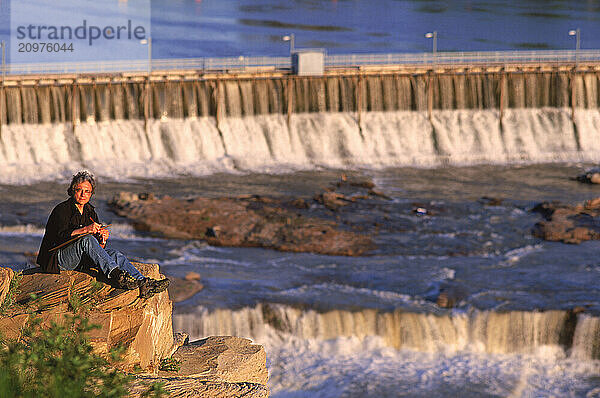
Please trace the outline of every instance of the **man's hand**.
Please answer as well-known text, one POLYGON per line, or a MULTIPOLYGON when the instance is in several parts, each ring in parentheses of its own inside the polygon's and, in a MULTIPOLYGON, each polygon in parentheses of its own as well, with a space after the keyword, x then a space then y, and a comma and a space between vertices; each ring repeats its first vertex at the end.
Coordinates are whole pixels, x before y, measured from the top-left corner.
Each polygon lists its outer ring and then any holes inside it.
POLYGON ((101 237, 101 245, 105 245, 109 237, 110 233, 108 229, 106 228, 102 228, 104 229, 100 229, 98 233, 101 237))
POLYGON ((102 225, 98 223, 94 222, 91 223, 93 224, 89 224, 88 226, 82 228, 83 233, 91 233, 93 234, 100 233, 101 230, 102 232, 102 225))
POLYGON ((103 236, 104 240, 108 239, 109 233, 107 229, 108 225, 104 226, 101 224, 97 223, 92 220, 92 223, 84 227, 77 229, 72 232, 71 236, 73 236, 90 233, 93 234, 98 234, 103 236), (104 238, 104 233, 106 235, 104 238))

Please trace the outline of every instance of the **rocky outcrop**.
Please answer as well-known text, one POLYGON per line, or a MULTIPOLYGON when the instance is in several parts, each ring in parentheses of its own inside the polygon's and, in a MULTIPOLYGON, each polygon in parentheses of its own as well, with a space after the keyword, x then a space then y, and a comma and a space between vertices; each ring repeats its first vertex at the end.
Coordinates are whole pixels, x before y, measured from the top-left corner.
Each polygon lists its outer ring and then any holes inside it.
MULTIPOLYGON (((131 220, 137 229, 162 235, 166 237, 184 239, 202 239, 214 246, 238 246, 271 248, 286 251, 356 256, 364 254, 373 248, 374 244, 369 236, 341 228, 336 221, 303 213, 309 206, 306 201, 293 198, 276 198, 253 195, 242 196, 233 198, 198 198, 187 200, 176 199, 166 196, 159 199, 151 195, 139 195, 128 193, 120 193, 109 204, 114 212, 131 220)), ((357 199, 327 191, 314 198, 331 210, 335 210, 341 206, 351 203, 357 199)))
MULTIPOLYGON (((4 290, 0 297, 5 293, 11 295, 12 306, 5 309, 5 315, 0 318, 0 332, 3 336, 15 338, 19 336, 23 327, 28 319, 30 311, 35 311, 37 317, 43 319, 43 323, 61 322, 65 315, 81 309, 92 323, 101 327, 92 331, 89 336, 92 344, 98 353, 105 353, 120 344, 126 348, 122 368, 131 369, 136 366, 150 370, 155 369, 162 358, 170 356, 177 347, 174 342, 172 327, 172 305, 167 292, 160 293, 148 299, 141 299, 137 290, 128 291, 116 289, 105 283, 93 271, 89 274, 75 271, 64 271, 59 274, 50 274, 38 273, 34 270, 28 270, 13 287, 12 291, 4 290)), ((133 263, 146 276, 156 279, 162 278, 157 264, 133 263)), ((11 272, 2 272, 4 279, 0 286, 6 286, 6 280, 12 279, 11 272)))
MULTIPOLYGON (((131 391, 131 397, 139 397, 153 382, 162 382, 165 390, 173 397, 242 397, 261 398, 268 397, 266 355, 262 346, 254 344, 249 340, 232 336, 212 337, 189 343, 186 337, 172 332, 172 304, 167 290, 148 299, 141 299, 137 290, 129 291, 113 288, 91 269, 90 274, 73 271, 64 271, 59 274, 43 274, 31 269, 20 275, 7 268, 0 268, 0 297, 3 303, 0 318, 0 334, 6 338, 18 338, 32 313, 42 321, 42 326, 51 322, 61 323, 67 315, 77 312, 83 312, 90 322, 101 327, 90 332, 89 338, 96 352, 103 354, 119 344, 125 347, 125 353, 121 367, 125 371, 140 367, 144 373, 136 374, 131 391), (165 359, 170 359, 178 363, 178 369, 159 370, 165 359)), ((162 277, 156 264, 133 263, 144 275, 157 279, 162 277)), ((192 274, 182 280, 198 283, 199 275, 192 274)))
POLYGON ((535 206, 531 211, 538 212, 544 216, 545 220, 538 223, 534 226, 533 235, 549 241, 561 241, 567 243, 577 244, 583 241, 600 239, 600 197, 575 206, 567 205, 556 202, 544 202, 535 206))
POLYGON ((219 336, 204 339, 184 345, 175 352, 172 359, 178 363, 178 370, 164 371, 158 371, 158 377, 150 377, 146 376, 138 378, 134 391, 141 392, 148 382, 163 382, 170 396, 200 397, 213 396, 209 394, 220 389, 219 396, 268 397, 268 390, 266 386, 268 379, 268 372, 266 366, 266 355, 262 346, 254 344, 248 339, 229 336, 219 336))

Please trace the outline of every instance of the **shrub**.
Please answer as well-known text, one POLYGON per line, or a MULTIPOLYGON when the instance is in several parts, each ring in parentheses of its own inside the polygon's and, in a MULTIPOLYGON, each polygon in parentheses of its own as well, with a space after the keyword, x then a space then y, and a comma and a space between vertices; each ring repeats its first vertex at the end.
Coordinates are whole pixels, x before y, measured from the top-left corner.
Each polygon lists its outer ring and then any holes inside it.
MULTIPOLYGON (((105 358, 93 352, 92 347, 86 337, 87 333, 98 326, 89 325, 88 320, 80 315, 65 316, 64 324, 53 323, 47 328, 41 326, 41 321, 32 317, 23 331, 21 338, 13 340, 2 340, 4 349, 0 350, 0 397, 57 397, 64 398, 91 397, 89 396, 113 398, 126 396, 131 377, 115 369, 112 365, 116 364, 122 354, 122 350, 111 350, 109 357, 105 358)), ((160 391, 157 396, 162 395, 160 391)))

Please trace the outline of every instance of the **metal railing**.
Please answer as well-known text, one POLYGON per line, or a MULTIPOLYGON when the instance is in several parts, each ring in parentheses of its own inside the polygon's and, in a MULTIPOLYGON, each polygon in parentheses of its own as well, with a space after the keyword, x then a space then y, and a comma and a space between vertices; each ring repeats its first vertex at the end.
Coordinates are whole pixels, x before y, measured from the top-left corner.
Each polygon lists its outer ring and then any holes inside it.
MULTIPOLYGON (((556 64, 600 63, 600 50, 553 50, 549 51, 504 51, 482 52, 461 52, 366 54, 325 55, 325 68, 349 68, 378 65, 399 65, 416 66, 449 65, 457 66, 527 64, 535 63, 556 64)), ((142 72, 165 70, 190 70, 206 72, 224 72, 260 69, 289 70, 291 66, 291 57, 241 57, 178 59, 154 59, 150 61, 146 60, 91 62, 44 63, 9 64, 0 67, 1 72, 11 75, 83 73, 103 73, 142 72)))
POLYGON ((504 51, 482 52, 456 52, 385 54, 363 54, 341 55, 328 55, 325 60, 325 65, 329 67, 345 67, 373 65, 432 65, 436 64, 443 65, 486 65, 509 64, 544 63, 555 64, 570 64, 580 62, 600 62, 600 50, 587 50, 583 51, 567 50, 552 50, 550 51, 504 51))

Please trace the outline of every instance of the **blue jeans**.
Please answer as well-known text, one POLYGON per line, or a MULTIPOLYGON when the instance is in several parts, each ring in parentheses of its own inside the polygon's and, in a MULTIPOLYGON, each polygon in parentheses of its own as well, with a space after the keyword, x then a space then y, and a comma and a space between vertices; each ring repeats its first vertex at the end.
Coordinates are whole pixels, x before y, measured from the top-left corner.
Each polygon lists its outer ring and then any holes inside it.
POLYGON ((113 269, 118 268, 128 273, 137 280, 144 279, 144 277, 127 259, 123 254, 115 250, 109 248, 105 249, 101 247, 97 239, 91 235, 87 235, 67 246, 58 250, 58 259, 59 267, 63 270, 73 270, 78 266, 84 254, 91 259, 94 265, 98 266, 107 277, 113 269))

